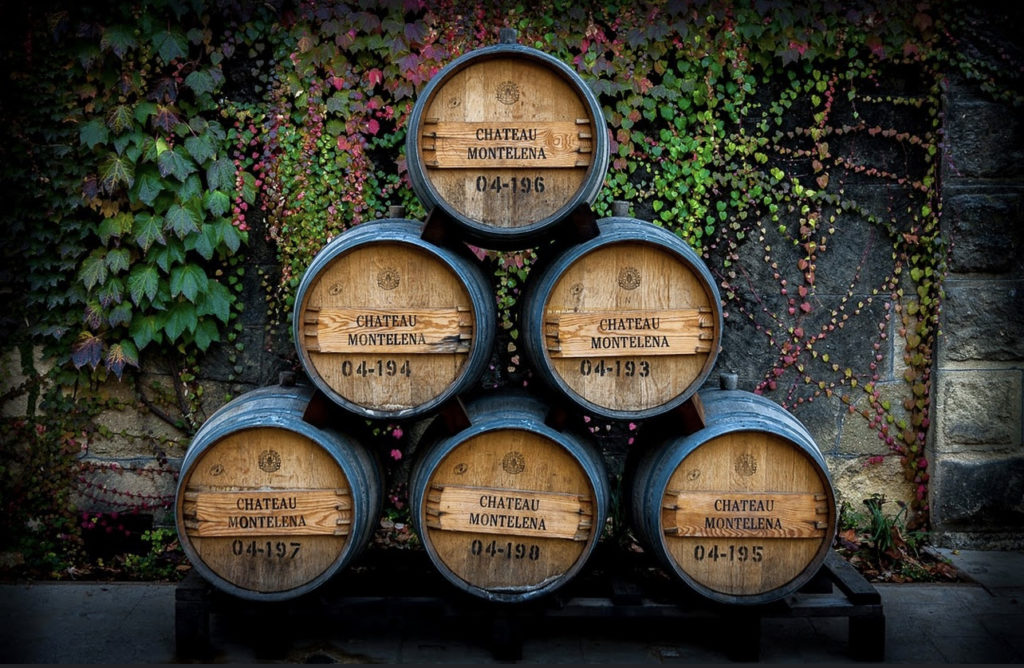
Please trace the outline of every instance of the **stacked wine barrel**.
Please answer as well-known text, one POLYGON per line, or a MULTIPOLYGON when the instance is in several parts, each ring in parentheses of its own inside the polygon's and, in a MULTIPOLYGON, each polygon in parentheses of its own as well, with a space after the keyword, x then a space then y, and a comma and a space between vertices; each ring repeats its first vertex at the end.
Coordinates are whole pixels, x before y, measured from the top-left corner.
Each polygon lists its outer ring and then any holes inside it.
POLYGON ((628 515, 638 538, 673 576, 703 595, 727 603, 762 603, 790 594, 815 575, 832 543, 837 521, 829 470, 806 428, 779 406, 735 387, 702 392, 720 351, 723 325, 720 298, 712 275, 697 254, 676 235, 648 221, 631 218, 620 202, 609 218, 598 219, 591 210, 608 170, 609 140, 600 105, 580 77, 556 58, 516 43, 514 31, 505 30, 499 44, 465 54, 438 72, 418 98, 410 118, 406 146, 411 186, 430 214, 422 222, 398 214, 354 226, 328 243, 310 264, 296 292, 293 332, 298 358, 313 387, 265 388, 226 404, 196 435, 184 461, 177 499, 178 530, 188 556, 211 582, 240 597, 273 599, 302 594, 333 575, 367 544, 381 507, 380 472, 366 446, 314 416, 327 411, 362 419, 427 420, 408 480, 412 523, 434 567, 456 588, 489 601, 518 602, 546 595, 569 581, 585 566, 612 511, 608 464, 589 433, 565 414, 661 424, 655 438, 637 444, 626 476, 628 515), (538 389, 483 390, 481 381, 495 350, 497 314, 492 284, 469 245, 492 250, 539 249, 519 304, 519 337, 538 389))

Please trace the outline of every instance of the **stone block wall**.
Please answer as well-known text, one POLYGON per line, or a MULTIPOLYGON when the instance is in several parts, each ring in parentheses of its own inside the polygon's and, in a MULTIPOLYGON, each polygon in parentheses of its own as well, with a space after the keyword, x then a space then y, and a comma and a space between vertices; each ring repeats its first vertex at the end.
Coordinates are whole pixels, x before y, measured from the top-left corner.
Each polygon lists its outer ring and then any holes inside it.
POLYGON ((932 524, 937 542, 953 547, 1020 547, 1024 538, 1024 425, 1022 417, 1024 370, 1024 128, 1019 110, 993 101, 962 80, 951 83, 945 95, 946 160, 943 165, 943 234, 951 243, 936 367, 935 419, 930 437, 932 524))

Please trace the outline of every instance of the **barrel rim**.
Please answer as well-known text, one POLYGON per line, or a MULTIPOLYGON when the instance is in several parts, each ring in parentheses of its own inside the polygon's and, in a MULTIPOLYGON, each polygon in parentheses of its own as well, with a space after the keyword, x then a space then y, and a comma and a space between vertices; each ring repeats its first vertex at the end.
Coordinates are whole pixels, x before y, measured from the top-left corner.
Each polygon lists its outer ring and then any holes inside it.
POLYGON ((425 540, 426 532, 421 515, 426 507, 422 499, 410 498, 410 503, 419 506, 419 511, 411 515, 414 526, 431 561, 443 577, 463 591, 488 600, 510 603, 523 602, 547 595, 568 583, 585 567, 600 540, 603 527, 608 517, 611 492, 606 462, 592 443, 576 433, 557 430, 532 416, 490 415, 453 434, 447 435, 428 445, 428 450, 417 460, 409 479, 409 494, 417 493, 422 486, 423 497, 427 494, 430 474, 445 457, 470 439, 493 431, 512 428, 531 431, 545 437, 567 450, 581 464, 585 462, 594 466, 593 477, 587 478, 593 488, 595 505, 593 528, 580 556, 560 577, 552 579, 538 588, 525 592, 521 591, 511 592, 499 589, 488 589, 465 580, 452 571, 438 554, 431 540, 425 540))
POLYGON ((697 253, 680 237, 649 221, 628 217, 608 217, 597 220, 599 235, 563 250, 540 270, 540 275, 529 282, 523 303, 524 342, 527 354, 543 380, 586 411, 608 419, 647 419, 671 412, 693 397, 712 373, 720 352, 724 326, 720 293, 711 271, 697 253), (591 253, 618 242, 649 244, 675 253, 700 276, 709 292, 710 301, 719 307, 712 310, 715 321, 715 337, 712 343, 712 350, 699 373, 684 392, 659 405, 639 410, 616 409, 594 403, 571 388, 553 368, 548 357, 543 354, 543 313, 550 292, 554 285, 571 266, 591 253), (536 295, 545 295, 537 314, 541 322, 532 322, 530 306, 536 302, 536 295))
POLYGON ((434 243, 421 237, 424 223, 408 218, 383 218, 364 222, 346 230, 323 246, 307 267, 296 290, 292 314, 292 339, 300 363, 313 385, 339 406, 355 415, 371 419, 410 419, 430 413, 474 383, 484 372, 491 356, 496 337, 497 307, 490 295, 490 285, 481 268, 456 249, 434 243), (315 369, 309 354, 302 345, 303 309, 307 292, 321 271, 340 256, 365 245, 382 241, 393 242, 426 251, 459 277, 467 276, 464 286, 474 308, 474 334, 467 357, 457 377, 437 396, 416 406, 394 410, 384 410, 362 405, 343 396, 322 379, 315 369), (387 226, 398 232, 393 238, 383 238, 377 233, 387 226))
POLYGON ((581 203, 592 204, 601 191, 610 161, 610 145, 604 113, 590 85, 574 70, 561 60, 539 49, 516 43, 500 43, 483 47, 463 54, 446 65, 431 78, 418 96, 409 119, 406 143, 407 168, 414 193, 427 209, 438 206, 461 229, 469 241, 495 250, 512 250, 524 244, 539 243, 547 233, 565 220, 581 203), (580 188, 555 212, 531 224, 510 228, 490 226, 461 214, 442 197, 428 177, 419 157, 420 141, 416 129, 421 126, 425 111, 440 86, 449 78, 474 62, 499 58, 510 55, 521 55, 550 65, 575 88, 579 90, 595 126, 593 159, 580 188))
MULTIPOLYGON (((712 405, 718 401, 732 401, 737 400, 777 410, 793 421, 793 426, 775 421, 764 415, 755 415, 753 421, 767 424, 799 437, 810 444, 814 448, 802 448, 815 460, 831 485, 831 476, 824 453, 803 422, 784 407, 760 395, 742 390, 727 390, 712 389, 701 391, 699 394, 704 406, 712 405)), ((728 422, 723 419, 716 419, 715 424, 695 433, 709 432, 717 436, 739 430, 731 427, 737 423, 731 417, 728 422)))
MULTIPOLYGON (((304 421, 299 414, 291 414, 296 420, 286 420, 287 411, 243 414, 238 422, 228 422, 223 418, 232 410, 242 407, 252 400, 276 395, 269 391, 276 386, 266 386, 236 397, 216 410, 194 435, 182 461, 181 471, 185 472, 224 437, 248 429, 265 427, 282 429, 310 439, 335 461, 352 488, 352 505, 353 529, 345 539, 344 547, 330 565, 314 578, 289 589, 267 592, 245 588, 228 580, 212 569, 200 555, 184 527, 181 502, 191 475, 180 475, 175 490, 175 527, 179 543, 189 562, 204 579, 226 593, 248 600, 261 601, 284 601, 317 589, 331 579, 366 548, 383 503, 383 480, 376 460, 364 444, 348 435, 330 428, 321 428, 304 421), (313 438, 309 432, 326 436, 334 447, 325 447, 313 438), (352 461, 347 461, 339 454, 351 450, 352 461), (301 424, 309 429, 297 428, 301 424)), ((303 393, 308 392, 307 386, 297 386, 303 393)))

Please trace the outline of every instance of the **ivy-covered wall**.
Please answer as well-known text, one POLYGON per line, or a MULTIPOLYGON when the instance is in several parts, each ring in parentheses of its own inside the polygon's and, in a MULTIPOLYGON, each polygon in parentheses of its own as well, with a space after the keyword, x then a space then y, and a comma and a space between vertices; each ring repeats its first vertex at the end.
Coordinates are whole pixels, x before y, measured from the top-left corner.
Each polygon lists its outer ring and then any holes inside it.
MULTIPOLYGON (((1021 352, 1018 308, 1019 256, 1011 252, 998 267, 962 264, 953 241, 985 227, 987 206, 1003 211, 1008 242, 994 231, 986 248, 1019 247, 1020 173, 993 156, 1019 150, 1022 59, 1016 33, 1020 11, 949 0, 916 3, 743 1, 555 2, 540 10, 528 3, 403 0, 384 2, 157 0, 117 4, 53 2, 10 7, 3 25, 2 169, 3 413, 0 448, 3 554, 57 568, 96 531, 125 531, 124 517, 150 515, 167 524, 179 465, 192 433, 225 400, 299 369, 289 331, 295 287, 316 251, 338 233, 400 205, 412 219, 427 216, 408 184, 404 132, 418 92, 448 61, 497 41, 500 27, 515 27, 520 43, 543 50, 575 68, 604 106, 613 159, 593 210, 609 216, 613 200, 627 200, 633 216, 658 223, 686 240, 705 259, 721 290, 726 329, 716 370, 739 374, 741 388, 764 394, 794 412, 811 430, 828 461, 842 501, 853 508, 881 493, 914 529, 950 528, 957 540, 984 541, 987 532, 1012 537, 1021 528, 1021 352), (971 317, 947 318, 945 304, 973 306, 971 281, 991 279, 1000 286, 973 341, 1001 333, 1010 343, 992 354, 937 357, 946 336, 960 337, 971 317), (996 376, 1002 432, 985 441, 934 427, 941 402, 972 399, 976 415, 994 407, 975 390, 996 376), (1005 472, 1002 497, 959 510, 964 492, 954 484, 932 485, 938 471, 954 480, 965 449, 990 459, 991 446, 1001 458, 990 470, 968 461, 978 491, 992 468, 1005 472), (1004 133, 993 135, 949 113, 989 109, 978 123, 1004 133), (978 512, 998 519, 976 528, 978 512), (936 364, 949 381, 937 390, 936 364)), ((532 378, 517 349, 516 298, 536 256, 534 249, 478 250, 497 295, 499 346, 486 386, 529 385, 532 378)), ((404 518, 403 476, 421 424, 370 424, 390 482, 385 524, 404 518)), ((643 435, 643 424, 586 423, 615 462, 643 435)))

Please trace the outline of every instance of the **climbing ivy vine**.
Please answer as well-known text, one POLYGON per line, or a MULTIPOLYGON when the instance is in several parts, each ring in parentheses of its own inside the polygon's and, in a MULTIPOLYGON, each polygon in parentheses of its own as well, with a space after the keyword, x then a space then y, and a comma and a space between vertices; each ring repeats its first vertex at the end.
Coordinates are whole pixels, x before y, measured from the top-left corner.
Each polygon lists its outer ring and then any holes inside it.
MULTIPOLYGON (((767 0, 552 2, 539 10, 529 3, 402 0, 232 2, 152 0, 126 3, 55 3, 18 7, 4 27, 3 60, 9 93, 0 107, 7 137, 0 147, 6 186, 3 262, 10 306, 3 315, 11 344, 43 346, 65 384, 136 373, 152 358, 172 358, 178 380, 201 393, 201 361, 219 347, 238 357, 248 251, 256 239, 274 249, 276 270, 260 270, 268 329, 287 329, 296 287, 312 257, 334 236, 399 204, 412 219, 427 215, 409 187, 404 151, 406 125, 418 92, 444 65, 465 52, 495 43, 500 27, 514 27, 520 40, 572 65, 593 89, 604 109, 612 150, 611 165, 594 210, 608 216, 612 200, 629 200, 634 214, 672 230, 702 254, 720 283, 729 330, 753 352, 743 374, 790 409, 816 401, 840 402, 879 433, 878 457, 899 456, 925 522, 928 467, 923 448, 931 411, 931 374, 947 249, 939 231, 943 85, 949 76, 964 76, 1007 104, 1021 104, 1020 64, 997 46, 979 51, 978 13, 956 0, 905 3, 771 2, 767 0), (880 369, 890 349, 903 363, 880 369)), ((500 373, 522 375, 515 349, 517 296, 535 257, 533 249, 499 252, 478 250, 493 272, 503 334, 510 345, 500 373)))

